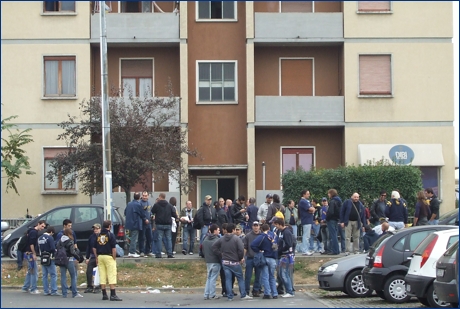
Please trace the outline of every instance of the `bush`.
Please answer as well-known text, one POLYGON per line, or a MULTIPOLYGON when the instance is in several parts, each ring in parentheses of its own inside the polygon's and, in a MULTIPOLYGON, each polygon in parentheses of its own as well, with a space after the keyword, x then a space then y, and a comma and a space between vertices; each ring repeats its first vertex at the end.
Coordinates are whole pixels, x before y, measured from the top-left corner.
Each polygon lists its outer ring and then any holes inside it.
POLYGON ((421 177, 421 172, 417 167, 396 165, 386 162, 380 162, 374 163, 370 162, 367 164, 357 166, 353 165, 342 166, 335 169, 313 169, 307 172, 302 169, 295 171, 289 171, 282 175, 283 197, 283 203, 286 204, 289 199, 296 201, 300 200, 300 193, 304 190, 309 190, 312 198, 320 199, 327 196, 327 191, 332 188, 336 189, 339 195, 343 201, 349 198, 354 192, 358 192, 365 205, 371 205, 374 199, 378 198, 381 190, 386 190, 388 194, 387 199, 390 198, 391 191, 398 189, 401 195, 407 202, 409 216, 413 215, 416 201, 416 193, 423 189, 421 177))

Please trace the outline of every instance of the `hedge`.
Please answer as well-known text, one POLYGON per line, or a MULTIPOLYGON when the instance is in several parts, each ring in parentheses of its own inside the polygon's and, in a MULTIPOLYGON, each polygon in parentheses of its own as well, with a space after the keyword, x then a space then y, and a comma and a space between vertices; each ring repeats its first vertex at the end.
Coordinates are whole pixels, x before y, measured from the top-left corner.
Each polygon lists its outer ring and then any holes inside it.
POLYGON ((289 171, 282 175, 283 199, 283 204, 287 204, 287 201, 291 199, 297 202, 300 199, 302 190, 309 190, 311 195, 311 199, 316 198, 320 200, 323 197, 327 197, 327 191, 332 188, 337 190, 338 194, 343 201, 350 198, 354 192, 358 192, 365 205, 371 205, 373 201, 379 197, 381 190, 387 190, 387 199, 389 199, 392 191, 397 188, 402 196, 407 202, 409 215, 413 215, 416 201, 416 193, 423 189, 420 169, 411 165, 403 166, 380 161, 376 163, 370 163, 358 166, 352 165, 341 166, 335 169, 319 169, 313 168, 309 171, 306 171, 301 168, 295 171, 289 171))

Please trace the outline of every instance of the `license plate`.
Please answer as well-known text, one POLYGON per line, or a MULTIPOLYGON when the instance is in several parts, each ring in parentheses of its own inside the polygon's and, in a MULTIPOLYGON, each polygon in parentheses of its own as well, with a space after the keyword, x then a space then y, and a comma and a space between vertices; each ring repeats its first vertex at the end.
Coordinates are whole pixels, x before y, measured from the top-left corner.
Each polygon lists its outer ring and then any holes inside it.
POLYGON ((437 276, 442 277, 444 276, 444 270, 442 269, 437 269, 437 273, 436 271, 437 276))
POLYGON ((411 291, 411 286, 408 284, 406 284, 406 291, 409 292, 411 291))

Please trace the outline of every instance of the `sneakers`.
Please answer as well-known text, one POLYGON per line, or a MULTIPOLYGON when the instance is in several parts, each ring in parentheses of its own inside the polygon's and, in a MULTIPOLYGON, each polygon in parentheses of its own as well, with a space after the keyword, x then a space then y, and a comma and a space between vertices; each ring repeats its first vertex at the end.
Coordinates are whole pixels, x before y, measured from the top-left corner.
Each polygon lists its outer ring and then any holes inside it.
POLYGON ((33 290, 35 291, 30 291, 30 294, 37 295, 42 293, 38 290, 33 290))
POLYGON ((140 253, 140 257, 144 257, 146 255, 144 253, 140 253))
POLYGON ((165 252, 161 252, 162 256, 163 255, 167 254, 165 252))
POLYGON ((123 300, 116 295, 112 295, 114 296, 110 296, 110 301, 121 301, 123 300))
POLYGON ((168 255, 167 258, 175 258, 175 256, 173 255, 168 255))
POLYGON ((62 294, 58 292, 49 294, 51 296, 62 296, 62 294))
POLYGON ((307 256, 311 256, 313 253, 310 251, 306 251, 308 252, 302 253, 302 255, 307 256))
POLYGON ((141 256, 139 254, 135 253, 134 254, 130 253, 128 254, 128 258, 138 258, 141 256))
POLYGON ((173 254, 176 254, 176 251, 173 251, 173 254))
POLYGON ((84 297, 80 294, 78 293, 74 296, 72 297, 74 298, 82 298, 84 297))
POLYGON ((94 291, 94 289, 92 288, 86 288, 84 292, 85 293, 93 293, 94 291))
POLYGON ((278 296, 273 296, 273 299, 278 299, 278 296))
POLYGON ((349 256, 350 254, 350 252, 345 252, 345 256, 349 256))
POLYGON ((28 290, 21 289, 21 292, 26 293, 31 292, 27 289, 28 290))
POLYGON ((150 253, 147 254, 148 257, 154 257, 155 255, 154 254, 150 252, 150 253))
POLYGON ((220 299, 220 297, 216 295, 212 296, 214 297, 207 298, 213 300, 214 299, 215 300, 220 299))
POLYGON ((252 293, 252 297, 260 297, 260 293, 257 291, 253 291, 252 293))
POLYGON ((294 295, 287 293, 283 295, 280 297, 286 298, 290 298, 294 297, 294 295))
POLYGON ((193 255, 194 253, 193 252, 189 252, 189 255, 193 255))
POLYGON ((186 255, 186 250, 184 248, 182 251, 183 256, 184 255, 186 255))
POLYGON ((254 298, 248 295, 246 295, 246 296, 241 298, 241 300, 251 300, 254 298))

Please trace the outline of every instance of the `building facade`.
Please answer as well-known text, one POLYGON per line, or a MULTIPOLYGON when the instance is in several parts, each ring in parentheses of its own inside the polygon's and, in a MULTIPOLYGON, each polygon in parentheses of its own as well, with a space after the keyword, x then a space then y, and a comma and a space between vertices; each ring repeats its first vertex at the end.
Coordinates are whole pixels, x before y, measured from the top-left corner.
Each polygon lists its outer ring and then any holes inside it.
MULTIPOLYGON (((455 208, 454 152, 453 51, 453 15, 451 2, 394 2, 390 1, 326 2, 311 1, 293 2, 274 1, 266 2, 198 1, 164 2, 106 1, 109 86, 119 94, 127 87, 141 96, 147 89, 157 96, 168 96, 167 83, 171 82, 174 95, 181 98, 180 125, 189 129, 188 144, 200 152, 200 158, 184 158, 196 186, 188 195, 181 194, 181 207, 187 199, 200 206, 205 195, 235 199, 238 195, 255 196, 261 204, 266 192, 281 193, 281 173, 294 168, 332 168, 346 164, 358 164, 385 159, 421 167, 424 186, 434 187, 442 201, 442 212, 455 208)), ((2 194, 2 217, 18 217, 25 211, 23 199, 35 215, 61 204, 90 202, 90 198, 78 192, 78 187, 64 191, 58 184, 45 181, 46 161, 66 146, 55 139, 60 131, 56 124, 64 120, 67 114, 76 114, 81 100, 100 93, 100 10, 97 2, 2 2, 2 117, 16 114, 19 128, 33 128, 34 143, 26 148, 36 175, 23 177, 17 182, 21 195, 2 194), (17 90, 28 85, 21 98, 17 90)), ((175 186, 166 179, 152 184, 150 191, 180 194, 175 186)), ((114 203, 125 203, 123 197, 114 203)))

